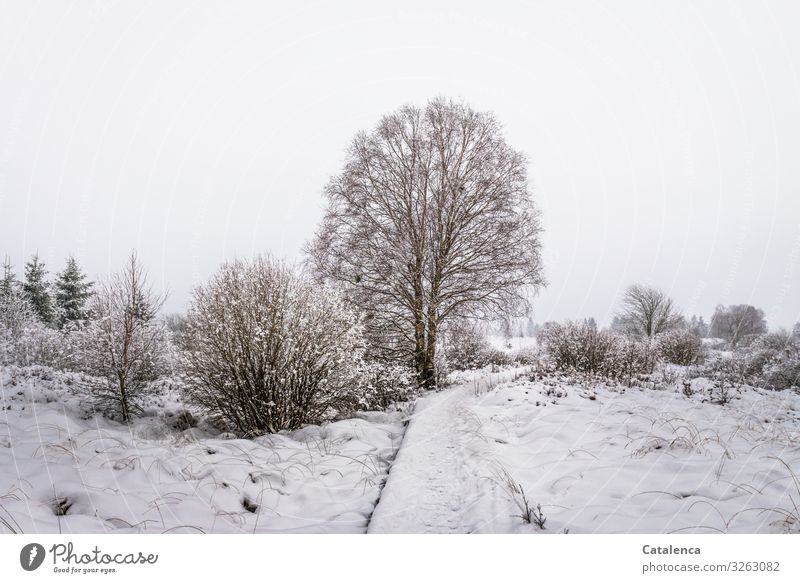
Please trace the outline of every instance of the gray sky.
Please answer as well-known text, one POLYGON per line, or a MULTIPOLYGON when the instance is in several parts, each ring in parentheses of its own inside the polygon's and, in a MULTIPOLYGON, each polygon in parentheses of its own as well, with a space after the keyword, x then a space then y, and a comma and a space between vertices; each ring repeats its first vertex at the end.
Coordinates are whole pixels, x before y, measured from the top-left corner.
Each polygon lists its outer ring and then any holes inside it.
POLYGON ((686 312, 710 316, 716 303, 752 303, 764 309, 772 326, 788 326, 800 319, 800 77, 800 2, 386 2, 0 2, 0 254, 8 254, 18 268, 37 249, 51 269, 61 270, 66 253, 74 253, 94 278, 117 269, 128 250, 138 248, 156 284, 170 288, 169 311, 184 309, 192 286, 204 280, 224 258, 269 252, 299 259, 301 245, 310 238, 322 210, 321 187, 341 166, 344 149, 355 131, 372 127, 382 113, 438 95, 462 98, 478 109, 492 110, 504 124, 509 143, 529 155, 531 186, 543 214, 545 263, 550 284, 535 303, 537 320, 591 317, 607 323, 623 288, 636 280, 658 285, 670 292, 686 312))

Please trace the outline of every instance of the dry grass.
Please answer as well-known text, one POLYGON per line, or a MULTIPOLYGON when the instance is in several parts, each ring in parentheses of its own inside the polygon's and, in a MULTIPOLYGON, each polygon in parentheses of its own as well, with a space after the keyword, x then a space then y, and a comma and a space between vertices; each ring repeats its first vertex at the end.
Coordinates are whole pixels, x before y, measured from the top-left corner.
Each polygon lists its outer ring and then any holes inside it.
POLYGON ((722 459, 732 459, 734 455, 733 451, 727 443, 722 439, 717 431, 712 429, 699 429, 696 424, 683 418, 675 417, 662 420, 657 419, 652 421, 650 431, 643 435, 635 437, 627 436, 630 440, 625 449, 632 447, 631 457, 641 458, 655 451, 671 452, 680 451, 698 453, 707 455, 711 453, 709 446, 714 445, 720 450, 722 459))
POLYGON ((542 510, 541 504, 533 504, 528 498, 524 490, 523 485, 515 480, 507 470, 502 469, 498 477, 500 482, 509 494, 519 510, 521 514, 513 515, 513 517, 522 519, 527 524, 533 524, 544 530, 547 519, 542 510))

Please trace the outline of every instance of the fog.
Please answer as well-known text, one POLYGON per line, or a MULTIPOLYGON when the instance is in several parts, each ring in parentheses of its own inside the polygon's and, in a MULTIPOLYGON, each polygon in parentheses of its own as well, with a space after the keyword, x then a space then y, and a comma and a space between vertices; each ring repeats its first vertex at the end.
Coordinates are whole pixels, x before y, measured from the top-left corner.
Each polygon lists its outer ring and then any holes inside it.
POLYGON ((505 3, 431 2, 376 3, 264 2, 54 2, 0 2, 0 255, 8 255, 20 274, 26 258, 38 251, 51 270, 61 270, 66 254, 74 254, 94 279, 117 269, 130 249, 137 248, 158 288, 170 289, 167 311, 184 310, 191 290, 227 258, 272 253, 299 260, 322 212, 322 187, 340 169, 349 139, 401 105, 444 95, 496 113, 510 144, 528 155, 531 191, 542 212, 544 261, 549 284, 533 304, 537 321, 593 316, 607 324, 625 286, 638 281, 665 288, 687 314, 710 316, 717 303, 751 303, 765 310, 771 326, 790 326, 800 318, 800 94, 799 5, 788 1, 751 3, 555 2, 505 3))

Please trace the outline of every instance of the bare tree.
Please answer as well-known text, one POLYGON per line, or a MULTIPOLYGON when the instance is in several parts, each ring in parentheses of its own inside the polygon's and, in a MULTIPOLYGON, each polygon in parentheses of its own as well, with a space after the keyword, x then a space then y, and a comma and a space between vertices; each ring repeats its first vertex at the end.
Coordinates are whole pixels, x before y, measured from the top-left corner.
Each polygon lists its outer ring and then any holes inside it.
POLYGON ((711 321, 711 336, 728 340, 734 348, 744 337, 766 333, 767 329, 765 315, 763 311, 751 305, 741 304, 742 305, 717 306, 711 321))
POLYGON ((621 309, 615 318, 612 328, 633 335, 651 338, 660 333, 682 326, 684 322, 683 318, 671 299, 662 291, 657 288, 636 284, 629 287, 623 295, 621 309))
POLYGON ((295 273, 292 268, 276 260, 260 257, 251 262, 237 261, 223 265, 208 283, 196 288, 181 338, 183 375, 193 399, 213 416, 247 436, 297 428, 307 423, 318 422, 335 410, 356 406, 363 342, 362 329, 358 318, 337 293, 295 273))
POLYGON ((141 398, 146 394, 148 386, 166 372, 168 366, 169 336, 164 322, 157 317, 166 296, 155 293, 149 285, 144 270, 135 253, 131 253, 122 271, 100 285, 91 302, 91 320, 86 328, 78 332, 81 351, 79 359, 82 369, 98 379, 89 386, 97 405, 105 411, 118 415, 125 422, 129 421, 140 407, 141 398))
POLYGON ((327 209, 315 238, 307 249, 311 268, 319 278, 344 284, 349 299, 367 313, 366 326, 372 349, 381 358, 402 360, 415 368, 420 386, 434 386, 437 339, 441 325, 453 316, 487 318, 499 315, 526 315, 531 295, 544 283, 540 251, 540 222, 528 189, 525 158, 505 144, 499 123, 489 114, 477 112, 465 105, 435 98, 423 108, 406 106, 383 118, 373 132, 357 134, 349 148, 344 170, 326 186, 327 209))

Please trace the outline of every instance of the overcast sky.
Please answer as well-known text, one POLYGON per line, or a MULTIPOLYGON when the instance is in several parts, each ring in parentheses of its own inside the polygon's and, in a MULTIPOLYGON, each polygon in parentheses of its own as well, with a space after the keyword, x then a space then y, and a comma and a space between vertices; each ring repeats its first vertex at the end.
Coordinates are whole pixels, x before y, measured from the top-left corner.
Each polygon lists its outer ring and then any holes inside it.
POLYGON ((341 167, 344 149, 355 132, 372 127, 383 113, 439 95, 464 99, 474 107, 495 112, 511 145, 527 154, 532 192, 543 214, 545 265, 549 284, 534 304, 537 321, 593 316, 608 323, 624 287, 633 282, 651 283, 666 289, 687 312, 709 316, 717 303, 752 303, 764 309, 772 326, 788 326, 800 319, 800 7, 797 2, 361 2, 0 2, 0 254, 8 254, 20 272, 25 259, 37 250, 51 269, 60 270, 67 253, 76 255, 92 277, 104 277, 133 247, 139 250, 157 286, 170 289, 169 312, 185 309, 191 287, 205 279, 225 258, 268 252, 298 259, 322 212, 322 186, 341 167))

